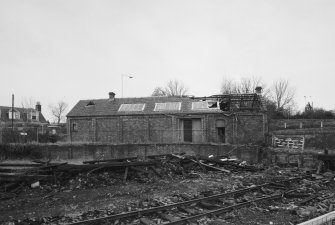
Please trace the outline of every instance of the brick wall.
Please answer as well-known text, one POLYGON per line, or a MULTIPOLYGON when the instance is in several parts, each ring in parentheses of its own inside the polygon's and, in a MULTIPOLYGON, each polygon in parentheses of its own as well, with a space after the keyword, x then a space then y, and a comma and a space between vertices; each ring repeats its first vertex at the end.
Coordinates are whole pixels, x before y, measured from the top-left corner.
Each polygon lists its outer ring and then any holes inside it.
POLYGON ((96 124, 97 130, 96 134, 97 136, 96 141, 105 143, 108 142, 117 143, 119 139, 118 132, 120 125, 118 118, 100 118, 96 120, 97 126, 96 124))
POLYGON ((94 136, 92 123, 93 123, 92 119, 71 119, 71 130, 73 126, 72 125, 75 124, 77 125, 77 131, 70 130, 72 131, 70 133, 72 141, 77 142, 93 142, 94 140, 94 136))
POLYGON ((166 143, 170 143, 174 142, 175 138, 174 137, 175 127, 173 124, 173 118, 171 117, 151 117, 153 118, 149 118, 149 141, 151 142, 166 143))
POLYGON ((206 129, 208 130, 207 139, 210 142, 218 142, 218 131, 216 126, 216 122, 219 120, 223 120, 225 124, 225 142, 228 143, 234 143, 233 136, 233 117, 224 116, 224 117, 221 115, 211 115, 209 116, 208 116, 206 129))
POLYGON ((149 138, 149 118, 147 117, 127 117, 122 119, 122 143, 141 143, 148 142, 149 138))
POLYGON ((219 136, 217 126, 217 121, 220 120, 224 121, 225 127, 225 142, 234 144, 241 143, 255 143, 264 141, 264 118, 262 114, 238 114, 236 117, 231 115, 225 116, 221 114, 201 114, 197 115, 185 115, 181 116, 173 115, 161 116, 163 115, 129 116, 117 116, 101 118, 69 118, 69 128, 73 123, 77 124, 78 131, 70 131, 70 140, 73 142, 87 142, 110 143, 170 143, 183 142, 183 130, 181 120, 186 119, 200 119, 201 123, 200 130, 194 131, 201 135, 201 143, 219 142, 219 136))
POLYGON ((236 143, 260 143, 264 142, 264 133, 265 133, 263 121, 263 115, 238 115, 237 120, 233 121, 236 123, 236 143))

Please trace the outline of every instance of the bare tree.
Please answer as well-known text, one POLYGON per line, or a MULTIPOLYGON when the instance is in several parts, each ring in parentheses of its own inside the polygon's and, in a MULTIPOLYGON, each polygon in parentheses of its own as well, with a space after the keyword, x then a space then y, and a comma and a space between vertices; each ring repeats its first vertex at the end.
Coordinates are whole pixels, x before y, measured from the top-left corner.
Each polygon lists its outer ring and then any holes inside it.
POLYGON ((224 94, 235 94, 254 93, 256 88, 256 87, 261 86, 263 90, 263 96, 267 96, 269 92, 269 89, 265 87, 267 86, 261 81, 263 80, 259 77, 253 77, 247 77, 241 78, 239 82, 237 82, 231 79, 225 78, 224 78, 222 83, 221 86, 221 93, 224 94))
POLYGON ((224 78, 221 85, 221 93, 224 94, 236 94, 236 89, 237 85, 236 82, 231 79, 227 78, 224 78))
POLYGON ((294 107, 295 103, 294 98, 295 100, 295 89, 289 85, 289 81, 287 80, 281 79, 274 82, 271 91, 271 97, 272 99, 276 104, 277 111, 280 111, 289 110, 294 107))
POLYGON ((59 101, 57 104, 53 105, 49 105, 49 107, 51 111, 52 115, 54 118, 54 122, 60 123, 60 122, 64 121, 65 117, 65 114, 67 110, 68 106, 68 104, 67 103, 63 101, 59 101))
POLYGON ((164 87, 156 87, 153 92, 152 95, 153 96, 182 96, 187 94, 188 90, 181 81, 175 80, 171 80, 169 81, 168 81, 166 86, 164 87))
POLYGON ((161 87, 156 87, 153 92, 152 95, 153 96, 167 96, 165 90, 161 87))
POLYGON ((250 78, 241 78, 239 90, 240 90, 240 93, 254 93, 256 88, 256 87, 261 86, 265 86, 262 83, 262 79, 259 77, 252 77, 250 78))

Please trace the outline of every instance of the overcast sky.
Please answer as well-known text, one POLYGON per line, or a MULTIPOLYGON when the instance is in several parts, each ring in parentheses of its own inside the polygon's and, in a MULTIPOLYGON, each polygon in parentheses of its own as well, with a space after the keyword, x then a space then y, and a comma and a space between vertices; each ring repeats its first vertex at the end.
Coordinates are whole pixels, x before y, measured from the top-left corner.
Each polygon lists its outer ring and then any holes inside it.
POLYGON ((80 99, 92 99, 107 98, 110 91, 114 91, 117 98, 122 96, 121 74, 130 74, 134 79, 124 78, 123 92, 125 97, 138 97, 149 96, 156 86, 163 86, 169 79, 178 79, 188 87, 189 93, 198 96, 206 96, 219 93, 221 83, 224 77, 238 80, 242 77, 257 76, 269 85, 280 78, 287 79, 296 89, 298 106, 302 109, 305 99, 313 101, 314 106, 335 109, 335 0, 328 0, 201 0, 93 0, 89 1, 79 0, 0 0, 0 105, 11 105, 11 95, 15 93, 15 105, 20 107, 22 100, 31 99, 41 102, 43 110, 48 118, 48 105, 62 100, 68 103, 71 109, 80 99))

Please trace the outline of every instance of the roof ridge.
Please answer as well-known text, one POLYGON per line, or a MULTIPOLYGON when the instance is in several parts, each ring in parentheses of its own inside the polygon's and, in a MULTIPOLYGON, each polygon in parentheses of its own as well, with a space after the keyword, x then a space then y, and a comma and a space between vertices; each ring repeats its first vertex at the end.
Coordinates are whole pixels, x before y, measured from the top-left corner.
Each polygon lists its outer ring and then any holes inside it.
MULTIPOLYGON (((18 107, 14 107, 14 109, 23 109, 21 110, 26 109, 30 109, 35 110, 37 109, 31 108, 18 107)), ((13 107, 11 106, 0 106, 0 108, 7 108, 11 109, 13 107)))

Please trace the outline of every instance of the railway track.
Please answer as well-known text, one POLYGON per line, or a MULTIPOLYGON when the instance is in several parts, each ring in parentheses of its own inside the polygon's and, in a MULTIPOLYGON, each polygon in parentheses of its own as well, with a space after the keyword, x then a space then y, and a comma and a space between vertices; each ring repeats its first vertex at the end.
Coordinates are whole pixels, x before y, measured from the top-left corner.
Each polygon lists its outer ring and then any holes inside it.
POLYGON ((305 177, 297 177, 273 183, 267 183, 238 190, 189 200, 167 205, 143 209, 135 211, 121 213, 109 216, 70 223, 67 225, 82 225, 101 224, 105 222, 111 223, 117 221, 121 221, 125 224, 142 224, 146 225, 167 224, 190 224, 197 219, 209 216, 221 214, 236 209, 260 202, 271 200, 280 199, 286 195, 294 193, 296 189, 289 188, 293 181, 298 181, 308 177, 304 176, 305 177), (260 190, 258 193, 262 191, 265 187, 273 193, 276 194, 266 194, 264 193, 260 196, 253 197, 252 199, 244 197, 245 194, 260 190), (227 203, 224 199, 231 196, 238 200, 237 203, 227 203))

